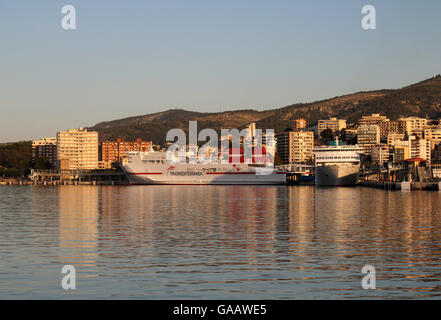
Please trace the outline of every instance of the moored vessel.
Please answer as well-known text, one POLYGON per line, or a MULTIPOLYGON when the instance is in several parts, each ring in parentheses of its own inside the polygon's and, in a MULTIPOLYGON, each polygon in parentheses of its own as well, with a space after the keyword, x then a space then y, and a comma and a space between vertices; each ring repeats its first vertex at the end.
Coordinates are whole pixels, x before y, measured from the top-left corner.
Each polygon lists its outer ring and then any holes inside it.
POLYGON ((357 185, 360 167, 360 155, 364 152, 362 148, 356 145, 339 145, 338 139, 336 139, 336 146, 322 146, 314 148, 315 164, 315 184, 318 186, 346 186, 357 185))
POLYGON ((270 168, 266 168, 262 165, 257 164, 239 163, 171 163, 166 159, 167 152, 157 151, 151 151, 147 152, 130 152, 123 161, 121 166, 126 174, 130 184, 182 184, 195 185, 206 184, 259 185, 286 184, 286 173, 270 168))

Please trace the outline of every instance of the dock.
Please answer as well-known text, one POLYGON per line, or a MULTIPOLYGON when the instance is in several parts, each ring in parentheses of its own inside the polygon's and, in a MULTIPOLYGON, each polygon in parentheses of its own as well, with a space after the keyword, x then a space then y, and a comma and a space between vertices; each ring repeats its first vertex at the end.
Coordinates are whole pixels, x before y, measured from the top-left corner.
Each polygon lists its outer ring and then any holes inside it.
POLYGON ((28 179, 12 178, 4 178, 0 181, 0 185, 43 185, 47 186, 64 185, 127 185, 128 181, 125 173, 119 170, 82 170, 68 171, 46 170, 32 170, 28 179))
POLYGON ((404 165, 397 165, 379 166, 376 168, 365 169, 360 172, 360 178, 359 185, 361 186, 387 190, 400 190, 405 191, 416 190, 437 191, 441 191, 441 180, 437 173, 439 166, 435 165, 430 166, 404 165))

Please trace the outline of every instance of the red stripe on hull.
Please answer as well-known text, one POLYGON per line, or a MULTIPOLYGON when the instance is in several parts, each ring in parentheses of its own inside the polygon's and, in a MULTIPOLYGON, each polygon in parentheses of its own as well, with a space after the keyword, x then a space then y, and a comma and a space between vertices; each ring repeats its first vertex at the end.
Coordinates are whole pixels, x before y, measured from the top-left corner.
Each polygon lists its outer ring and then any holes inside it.
POLYGON ((255 174, 255 172, 208 172, 205 174, 219 174, 217 175, 222 174, 255 174))
POLYGON ((152 173, 148 172, 150 173, 126 173, 129 175, 161 175, 164 173, 156 173, 150 172, 152 173))
MULTIPOLYGON (((256 172, 207 172, 206 174, 216 175, 233 174, 256 174, 256 172)), ((150 172, 146 173, 126 173, 129 175, 161 175, 164 173, 157 173, 150 172)), ((286 172, 276 172, 276 174, 286 174, 286 172)))

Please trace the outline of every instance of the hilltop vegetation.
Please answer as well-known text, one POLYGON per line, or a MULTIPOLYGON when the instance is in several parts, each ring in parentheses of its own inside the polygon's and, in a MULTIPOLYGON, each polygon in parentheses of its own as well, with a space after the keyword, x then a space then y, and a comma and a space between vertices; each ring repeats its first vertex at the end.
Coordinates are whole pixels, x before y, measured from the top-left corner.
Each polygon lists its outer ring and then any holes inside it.
POLYGON ((192 112, 180 109, 175 109, 162 112, 99 123, 89 129, 98 131, 100 135, 100 140, 111 140, 120 137, 131 140, 137 138, 141 138, 151 140, 156 144, 164 145, 166 132, 172 128, 180 128, 187 132, 188 128, 188 121, 193 120, 198 121, 199 129, 212 128, 216 130, 223 128, 242 128, 251 122, 256 122, 259 129, 273 128, 276 132, 281 132, 292 125, 292 119, 305 118, 309 125, 315 125, 319 119, 325 119, 331 117, 336 117, 347 119, 349 123, 356 123, 361 116, 373 113, 379 113, 388 116, 391 120, 395 120, 402 116, 416 116, 437 119, 441 118, 441 75, 429 79, 400 89, 363 92, 356 93, 310 103, 295 104, 277 109, 263 111, 249 110, 230 111, 215 113, 192 112))

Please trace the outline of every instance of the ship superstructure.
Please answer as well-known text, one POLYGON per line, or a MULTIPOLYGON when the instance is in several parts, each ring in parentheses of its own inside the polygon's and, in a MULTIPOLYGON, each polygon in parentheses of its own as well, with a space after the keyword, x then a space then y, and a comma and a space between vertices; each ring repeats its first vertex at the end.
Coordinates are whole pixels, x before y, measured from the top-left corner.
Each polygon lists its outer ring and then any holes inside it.
POLYGON ((343 186, 354 185, 358 182, 358 178, 360 167, 360 156, 363 152, 362 148, 356 145, 339 145, 339 142, 337 138, 335 146, 323 146, 315 147, 313 152, 315 157, 315 184, 321 186, 343 186))

